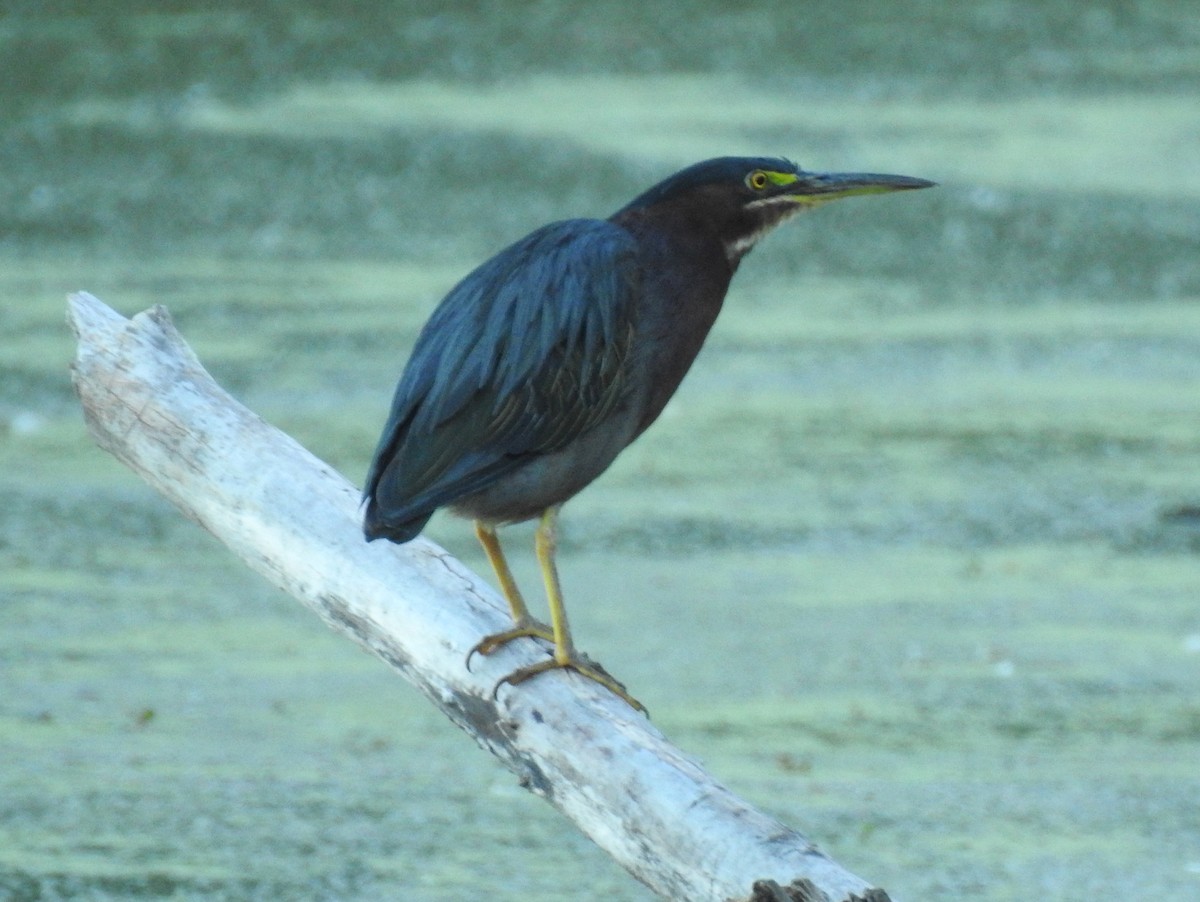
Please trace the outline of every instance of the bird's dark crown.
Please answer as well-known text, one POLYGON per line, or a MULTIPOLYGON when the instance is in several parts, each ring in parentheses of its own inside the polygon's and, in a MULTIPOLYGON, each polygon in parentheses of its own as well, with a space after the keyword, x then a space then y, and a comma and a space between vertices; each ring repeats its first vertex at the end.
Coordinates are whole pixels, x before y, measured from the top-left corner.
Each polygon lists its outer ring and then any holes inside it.
POLYGON ((790 176, 799 175, 802 171, 795 163, 783 158, 759 157, 729 157, 716 158, 698 162, 679 171, 644 192, 624 207, 620 212, 642 209, 671 201, 703 186, 718 185, 742 188, 748 176, 755 171, 761 171, 769 176, 775 174, 790 176))

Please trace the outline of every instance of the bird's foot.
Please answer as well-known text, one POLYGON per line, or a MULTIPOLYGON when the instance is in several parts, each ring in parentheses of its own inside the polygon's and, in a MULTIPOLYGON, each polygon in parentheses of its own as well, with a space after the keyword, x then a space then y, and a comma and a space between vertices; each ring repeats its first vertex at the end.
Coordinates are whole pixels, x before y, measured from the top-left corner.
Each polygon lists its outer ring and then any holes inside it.
POLYGON ((467 668, 475 654, 488 655, 507 643, 520 638, 540 638, 554 643, 554 635, 551 627, 532 618, 528 618, 517 622, 511 629, 487 636, 474 646, 467 655, 467 668))
POLYGON ((494 698, 502 685, 506 684, 515 686, 540 674, 555 670, 570 670, 601 685, 640 713, 648 715, 647 709, 635 698, 629 694, 624 685, 613 677, 600 665, 583 656, 577 654, 564 659, 557 656, 539 663, 520 668, 499 681, 493 691, 494 698))

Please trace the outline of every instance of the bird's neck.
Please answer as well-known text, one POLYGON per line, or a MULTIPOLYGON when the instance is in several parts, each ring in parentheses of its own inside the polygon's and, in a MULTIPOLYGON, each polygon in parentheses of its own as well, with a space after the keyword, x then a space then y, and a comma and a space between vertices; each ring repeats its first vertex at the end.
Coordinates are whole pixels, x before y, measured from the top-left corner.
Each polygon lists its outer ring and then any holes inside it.
POLYGON ((634 235, 646 258, 644 263, 650 272, 676 275, 691 272, 690 282, 696 283, 702 273, 711 284, 719 284, 722 299, 743 253, 731 254, 717 224, 701 211, 680 207, 676 208, 665 206, 660 208, 624 210, 610 218, 612 222, 625 228, 634 235))
POLYGON ((638 240, 642 286, 634 327, 639 336, 638 345, 647 356, 642 362, 650 374, 647 396, 642 400, 643 408, 639 432, 656 419, 694 361, 720 311, 737 262, 730 261, 719 236, 706 229, 689 227, 678 223, 657 221, 652 215, 614 217, 614 222, 630 230, 638 240))

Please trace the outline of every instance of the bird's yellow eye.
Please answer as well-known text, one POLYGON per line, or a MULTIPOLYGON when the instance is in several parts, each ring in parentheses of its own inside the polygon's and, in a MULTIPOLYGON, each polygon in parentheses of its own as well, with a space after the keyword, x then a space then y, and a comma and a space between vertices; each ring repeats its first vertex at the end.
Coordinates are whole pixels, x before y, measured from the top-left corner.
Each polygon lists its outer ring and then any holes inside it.
POLYGON ((759 191, 765 189, 769 181, 767 174, 761 170, 755 170, 748 175, 746 179, 746 184, 754 190, 759 191))

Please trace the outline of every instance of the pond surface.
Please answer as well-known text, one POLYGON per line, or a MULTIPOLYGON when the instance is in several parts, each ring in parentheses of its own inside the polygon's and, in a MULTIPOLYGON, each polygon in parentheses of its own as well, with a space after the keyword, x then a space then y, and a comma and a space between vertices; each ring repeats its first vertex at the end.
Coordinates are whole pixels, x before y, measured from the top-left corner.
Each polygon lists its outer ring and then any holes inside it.
MULTIPOLYGON (((495 250, 549 219, 607 214, 676 167, 718 153, 785 154, 815 169, 894 171, 941 181, 937 190, 838 204, 788 225, 747 259, 702 357, 659 423, 564 511, 561 567, 577 640, 646 702, 658 726, 739 793, 814 838, 840 862, 904 900, 1200 898, 1200 117, 1200 11, 1192 4, 984 3, 850 3, 822 10, 756 5, 515 4, 502 15, 465 5, 364 5, 354 14, 313 2, 246 14, 134 3, 117 18, 85 4, 0 18, 0 164, 0 843, 0 899, 647 900, 652 897, 390 673, 253 574, 90 442, 69 386, 65 292, 84 287, 128 315, 162 302, 216 379, 358 484, 415 332, 447 288, 495 250)), ((486 565, 466 522, 438 514, 428 533, 482 572, 486 565)), ((530 528, 506 531, 520 581, 537 586, 530 528)))

